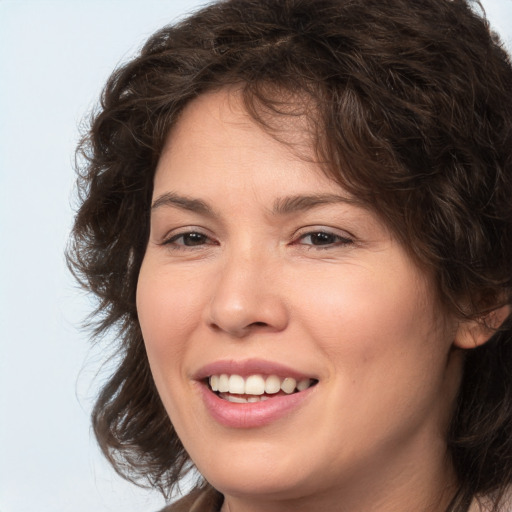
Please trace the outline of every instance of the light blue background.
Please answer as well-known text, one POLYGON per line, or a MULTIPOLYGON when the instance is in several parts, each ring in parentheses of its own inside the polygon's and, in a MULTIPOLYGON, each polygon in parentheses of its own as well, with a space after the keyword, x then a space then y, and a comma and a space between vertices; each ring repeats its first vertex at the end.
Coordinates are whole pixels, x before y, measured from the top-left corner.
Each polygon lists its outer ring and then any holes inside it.
MULTIPOLYGON (((78 291, 65 266, 63 252, 72 220, 73 155, 80 121, 96 102, 103 84, 114 67, 131 56, 152 32, 206 2, 194 0, 88 0, 0 0, 0 508, 0 512, 153 512, 164 505, 158 494, 142 491, 119 478, 101 458, 90 431, 89 418, 92 401, 103 378, 98 372, 105 350, 91 349, 86 335, 76 328, 90 308, 89 299, 78 291)), ((484 0, 484 5, 494 27, 512 49, 512 0, 484 0)))

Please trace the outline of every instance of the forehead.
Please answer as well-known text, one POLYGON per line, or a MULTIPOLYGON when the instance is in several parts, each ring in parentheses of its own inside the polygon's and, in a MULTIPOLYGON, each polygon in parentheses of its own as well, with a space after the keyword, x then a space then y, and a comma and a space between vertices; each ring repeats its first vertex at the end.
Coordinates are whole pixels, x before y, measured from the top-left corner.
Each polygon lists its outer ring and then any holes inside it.
POLYGON ((162 188, 188 186, 194 181, 201 180, 202 188, 208 184, 222 184, 224 191, 229 191, 230 186, 242 180, 249 186, 264 179, 270 190, 282 181, 284 174, 288 174, 290 192, 314 186, 324 188, 328 191, 340 193, 342 187, 325 174, 315 158, 306 114, 284 115, 274 114, 271 120, 264 111, 265 119, 261 124, 246 111, 240 90, 226 89, 203 94, 188 104, 169 134, 157 167, 154 186, 156 192, 162 188))

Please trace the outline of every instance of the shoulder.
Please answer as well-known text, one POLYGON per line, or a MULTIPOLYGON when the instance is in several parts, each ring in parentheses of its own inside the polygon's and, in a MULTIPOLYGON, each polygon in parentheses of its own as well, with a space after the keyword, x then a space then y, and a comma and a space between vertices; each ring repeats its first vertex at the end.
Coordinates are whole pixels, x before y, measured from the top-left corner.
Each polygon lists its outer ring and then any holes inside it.
POLYGON ((197 488, 193 490, 188 494, 179 500, 164 508, 159 512, 219 512, 221 506, 223 501, 223 496, 211 486, 204 488, 197 488))

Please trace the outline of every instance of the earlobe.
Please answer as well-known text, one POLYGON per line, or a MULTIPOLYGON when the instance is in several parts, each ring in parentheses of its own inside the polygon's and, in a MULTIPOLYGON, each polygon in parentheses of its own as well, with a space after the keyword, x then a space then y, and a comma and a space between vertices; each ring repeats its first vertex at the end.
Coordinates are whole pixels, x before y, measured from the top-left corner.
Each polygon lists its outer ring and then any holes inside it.
POLYGON ((492 311, 480 319, 463 321, 459 325, 455 334, 454 345, 463 349, 473 349, 486 343, 508 318, 512 311, 511 305, 504 305, 492 311))

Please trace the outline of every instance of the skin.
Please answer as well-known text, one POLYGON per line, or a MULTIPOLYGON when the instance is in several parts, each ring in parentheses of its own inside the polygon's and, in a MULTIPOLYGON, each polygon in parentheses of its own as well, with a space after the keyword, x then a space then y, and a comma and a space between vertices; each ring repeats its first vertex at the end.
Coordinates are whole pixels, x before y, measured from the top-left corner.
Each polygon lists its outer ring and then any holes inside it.
MULTIPOLYGON (((374 212, 355 202, 341 187, 322 173, 319 166, 268 135, 245 113, 236 91, 224 90, 206 94, 191 102, 170 134, 155 175, 150 236, 136 291, 138 314, 155 383, 177 433, 202 475, 225 496, 223 511, 237 512, 282 511, 442 511, 450 500, 456 484, 446 450, 446 428, 460 380, 462 362, 459 350, 453 350, 461 331, 458 321, 441 311, 432 278, 419 268, 374 212), (254 358, 280 362, 319 381, 304 404, 268 425, 247 429, 225 427, 214 420, 206 409, 194 376, 204 365, 220 360, 242 361, 254 358), (313 195, 340 196, 340 200, 285 211, 272 211, 287 198, 313 195), (167 194, 203 201, 208 211, 162 199, 167 194)), ((301 133, 300 120, 294 119, 289 138, 301 133)))

